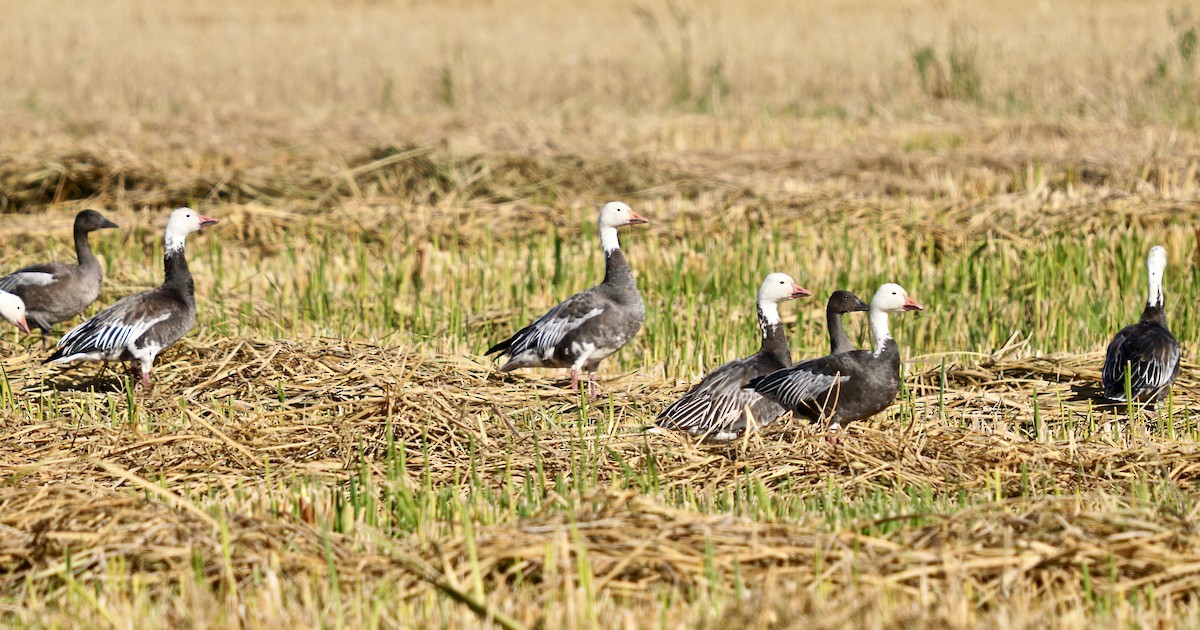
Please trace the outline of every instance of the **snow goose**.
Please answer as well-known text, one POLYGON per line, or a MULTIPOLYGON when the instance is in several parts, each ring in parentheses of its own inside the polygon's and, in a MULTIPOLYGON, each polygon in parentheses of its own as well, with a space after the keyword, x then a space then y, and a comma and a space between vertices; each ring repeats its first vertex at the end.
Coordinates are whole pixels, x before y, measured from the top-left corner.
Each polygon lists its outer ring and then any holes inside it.
POLYGON ((148 387, 154 360, 161 351, 177 341, 193 327, 196 316, 193 279, 185 257, 185 241, 188 234, 217 223, 217 219, 204 216, 186 206, 172 212, 166 226, 164 240, 164 263, 165 279, 161 286, 155 289, 125 297, 67 333, 59 342, 56 350, 45 362, 63 363, 77 361, 130 361, 130 374, 136 377, 139 364, 141 387, 148 387))
POLYGON ((79 314, 98 298, 104 273, 91 248, 88 235, 95 230, 119 227, 93 209, 78 213, 74 222, 73 235, 78 264, 55 262, 31 265, 0 278, 0 289, 19 296, 25 303, 27 320, 46 334, 51 332, 54 324, 67 320, 79 314))
POLYGON ((649 223, 646 219, 621 202, 609 202, 600 210, 598 222, 600 239, 606 258, 605 278, 601 284, 576 294, 553 308, 533 323, 486 351, 486 356, 499 352, 509 357, 499 371, 506 372, 519 368, 538 367, 571 369, 571 390, 578 390, 581 369, 587 371, 589 378, 589 395, 595 396, 595 371, 600 361, 617 351, 635 336, 644 321, 644 304, 638 292, 633 274, 620 249, 617 231, 622 226, 649 223))
POLYGON ((889 332, 888 313, 924 309, 897 284, 888 283, 880 287, 873 297, 870 308, 870 320, 876 344, 875 350, 856 350, 802 362, 751 381, 748 386, 760 394, 779 403, 785 410, 793 412, 797 416, 816 421, 827 421, 831 427, 840 427, 857 420, 867 418, 887 408, 895 399, 900 387, 899 371, 900 361, 899 349, 889 332))
POLYGON ((750 420, 746 418, 746 410, 758 427, 769 423, 784 413, 783 407, 744 387, 751 380, 791 365, 790 347, 778 311, 778 303, 812 295, 808 290, 800 286, 786 273, 768 274, 757 292, 758 323, 762 337, 760 350, 749 357, 730 361, 718 367, 658 415, 657 422, 659 427, 684 431, 692 435, 703 435, 718 441, 734 439, 744 430, 750 420))
POLYGON ((0 291, 0 317, 13 324, 23 332, 28 334, 30 331, 26 317, 26 308, 23 302, 19 296, 4 291, 0 291))
POLYGON ((1130 388, 1134 401, 1155 404, 1166 397, 1180 370, 1180 346, 1168 328, 1164 309, 1163 276, 1167 261, 1166 249, 1157 245, 1150 250, 1147 260, 1148 282, 1148 298, 1139 322, 1119 331, 1108 346, 1102 376, 1105 398, 1126 403, 1125 373, 1128 367, 1130 388))
POLYGON ((843 325, 843 315, 848 313, 862 311, 869 311, 870 307, 859 299, 854 293, 843 290, 837 290, 831 295, 827 303, 826 313, 827 327, 830 343, 830 355, 841 354, 855 350, 855 346, 848 337, 843 325))

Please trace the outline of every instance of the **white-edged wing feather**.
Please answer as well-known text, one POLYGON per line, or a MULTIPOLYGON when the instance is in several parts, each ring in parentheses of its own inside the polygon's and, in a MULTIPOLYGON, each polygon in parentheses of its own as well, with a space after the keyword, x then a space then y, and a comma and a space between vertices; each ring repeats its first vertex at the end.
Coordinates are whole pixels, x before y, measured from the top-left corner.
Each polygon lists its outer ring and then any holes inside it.
POLYGON ((30 286, 46 286, 52 284, 56 279, 54 274, 48 272, 34 271, 19 271, 0 278, 0 290, 11 291, 16 288, 30 286))
MULTIPOLYGON (((836 392, 830 392, 831 388, 850 380, 850 376, 836 372, 832 374, 826 374, 809 369, 806 362, 778 371, 757 380, 753 389, 761 394, 777 401, 786 408, 792 409, 810 403, 825 404, 831 395, 836 396, 836 392)), ((836 402, 833 398, 827 402, 836 402)))
POLYGON ((53 362, 68 362, 78 360, 119 360, 127 349, 131 349, 136 341, 155 325, 169 318, 170 312, 147 312, 143 309, 126 308, 133 304, 121 301, 68 332, 58 343, 53 362), (134 316, 133 311, 143 311, 140 315, 134 316))
MULTIPOLYGON (((665 409, 658 416, 658 425, 681 430, 694 435, 721 435, 737 424, 747 408, 755 409, 757 425, 768 423, 776 418, 757 418, 757 414, 765 401, 761 395, 744 387, 748 379, 743 361, 734 361, 717 368, 702 381, 665 409)), ((781 408, 775 413, 775 417, 783 413, 781 408)))

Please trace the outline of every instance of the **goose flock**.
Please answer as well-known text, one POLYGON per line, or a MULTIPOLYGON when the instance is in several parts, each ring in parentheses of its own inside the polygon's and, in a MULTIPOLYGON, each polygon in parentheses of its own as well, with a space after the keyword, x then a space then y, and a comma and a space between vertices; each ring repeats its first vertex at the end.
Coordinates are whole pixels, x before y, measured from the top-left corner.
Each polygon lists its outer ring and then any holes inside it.
MULTIPOLYGON (((766 274, 756 296, 757 321, 762 343, 754 355, 721 364, 658 414, 653 431, 677 431, 706 440, 731 440, 789 415, 835 429, 875 415, 890 407, 900 389, 901 348, 890 332, 889 314, 925 310, 898 283, 880 285, 868 305, 848 290, 833 291, 825 305, 830 354, 793 363, 787 334, 779 314, 779 304, 813 295, 785 273, 766 274), (867 311, 875 347, 857 350, 844 328, 845 315, 867 311)), ((566 299, 484 353, 507 357, 499 371, 527 368, 568 368, 572 390, 577 391, 586 372, 588 396, 597 396, 596 368, 603 361, 634 339, 645 321, 645 304, 619 242, 618 229, 649 222, 626 203, 610 202, 601 207, 597 222, 606 270, 601 283, 566 299)), ((171 212, 164 231, 164 281, 159 287, 122 298, 64 334, 45 363, 83 362, 128 362, 134 387, 149 388, 155 359, 194 327, 197 316, 193 281, 184 250, 187 236, 219 222, 184 206, 171 212)), ((88 241, 90 232, 119 227, 92 209, 77 214, 73 231, 77 263, 57 262, 29 265, 0 278, 0 316, 27 335, 36 326, 44 342, 55 326, 84 312, 99 296, 104 273, 88 241)), ((1167 326, 1163 289, 1167 251, 1158 245, 1150 250, 1147 261, 1148 297, 1140 321, 1119 331, 1108 346, 1102 373, 1103 396, 1114 402, 1136 402, 1152 407, 1166 398, 1180 370, 1180 346, 1167 326)))
MULTIPOLYGON (((174 210, 168 219, 164 235, 164 282, 159 288, 125 297, 69 331, 58 341, 56 349, 44 362, 65 363, 77 361, 128 362, 136 386, 148 388, 153 362, 160 352, 175 343, 193 327, 196 317, 193 280, 184 254, 186 236, 219 221, 185 207, 174 210)), ((95 210, 84 210, 77 215, 74 225, 74 238, 78 264, 50 263, 27 266, 0 279, 0 316, 26 333, 30 332, 30 320, 45 335, 53 330, 53 325, 79 315, 98 298, 104 273, 90 246, 88 234, 94 230, 118 227, 95 210)))

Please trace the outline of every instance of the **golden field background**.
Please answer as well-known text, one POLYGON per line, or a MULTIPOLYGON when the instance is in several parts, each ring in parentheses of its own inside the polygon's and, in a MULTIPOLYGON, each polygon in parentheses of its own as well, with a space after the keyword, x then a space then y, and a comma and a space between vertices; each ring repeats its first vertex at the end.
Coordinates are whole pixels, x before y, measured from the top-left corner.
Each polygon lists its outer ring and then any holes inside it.
POLYGON ((846 627, 1194 626, 1200 624, 1197 345, 1200 339, 1198 11, 1172 2, 498 2, 0 3, 0 270, 71 254, 68 225, 79 208, 98 207, 123 227, 92 238, 108 272, 98 307, 160 282, 161 228, 167 209, 189 203, 223 222, 188 242, 200 310, 198 328, 160 359, 155 390, 134 397, 110 370, 44 367, 41 343, 5 328, 0 346, 0 621, 18 627, 846 627), (718 362, 754 351, 752 292, 770 270, 788 271, 817 296, 783 308, 797 357, 824 352, 823 296, 846 287, 866 298, 881 281, 900 281, 929 311, 893 319, 905 358, 905 388, 894 407, 829 445, 819 431, 789 422, 728 446, 643 433, 657 412, 718 362), (480 351, 602 274, 594 212, 608 199, 623 198, 653 222, 621 236, 649 310, 640 336, 601 367, 603 398, 584 402, 565 391, 565 375, 538 370, 502 377, 480 351), (1166 286, 1172 326, 1184 349, 1184 369, 1169 406, 1152 421, 1093 399, 1104 345, 1144 301, 1144 254, 1153 242, 1170 249, 1166 286))

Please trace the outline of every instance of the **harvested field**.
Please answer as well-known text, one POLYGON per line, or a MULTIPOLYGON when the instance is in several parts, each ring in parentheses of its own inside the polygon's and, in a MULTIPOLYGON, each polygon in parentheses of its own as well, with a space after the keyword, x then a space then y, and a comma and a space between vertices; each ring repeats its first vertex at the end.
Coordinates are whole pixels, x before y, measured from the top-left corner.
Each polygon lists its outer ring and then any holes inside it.
MULTIPOLYGON (((0 271, 72 255, 69 226, 76 211, 96 207, 122 226, 91 238, 107 272, 97 309, 161 281, 162 229, 168 209, 186 203, 222 221, 188 241, 199 309, 198 327, 159 358, 153 390, 134 393, 120 370, 41 365, 50 349, 6 325, 0 336, 0 622, 18 627, 918 627, 1200 626, 1200 149, 1195 14, 1166 3, 1043 4, 1016 15, 1006 3, 671 3, 503 6, 484 3, 218 3, 201 9, 130 0, 107 10, 80 3, 58 10, 0 0, 16 19, 0 22, 0 78, 0 271), (792 420, 722 445, 644 431, 656 414, 714 366, 757 348, 753 292, 770 270, 788 272, 816 295, 781 307, 795 356, 825 353, 824 297, 842 287, 867 298, 882 281, 901 282, 928 310, 892 318, 904 361, 903 391, 889 410, 838 435, 792 420), (619 197, 652 221, 620 235, 648 309, 639 337, 602 365, 598 400, 570 393, 565 371, 500 372, 481 352, 571 293, 596 283, 604 270, 594 219, 599 205, 619 197), (1173 395, 1156 415, 1096 398, 1104 349, 1116 329, 1135 320, 1146 297, 1145 254, 1154 243, 1167 246, 1166 308, 1184 360, 1173 395)), ((847 320, 859 347, 870 343, 862 317, 847 320)))

